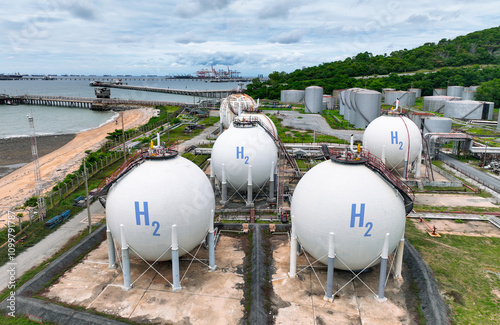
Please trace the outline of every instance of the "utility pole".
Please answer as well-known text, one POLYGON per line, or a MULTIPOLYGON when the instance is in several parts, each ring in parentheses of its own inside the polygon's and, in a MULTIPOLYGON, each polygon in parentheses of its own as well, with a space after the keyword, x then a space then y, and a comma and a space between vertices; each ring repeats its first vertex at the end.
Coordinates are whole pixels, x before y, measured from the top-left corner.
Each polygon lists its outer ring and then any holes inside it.
POLYGON ((84 170, 84 177, 86 196, 86 204, 88 219, 89 235, 92 231, 91 217, 90 208, 89 196, 88 185, 88 176, 86 166, 86 160, 85 158, 83 162, 84 170))

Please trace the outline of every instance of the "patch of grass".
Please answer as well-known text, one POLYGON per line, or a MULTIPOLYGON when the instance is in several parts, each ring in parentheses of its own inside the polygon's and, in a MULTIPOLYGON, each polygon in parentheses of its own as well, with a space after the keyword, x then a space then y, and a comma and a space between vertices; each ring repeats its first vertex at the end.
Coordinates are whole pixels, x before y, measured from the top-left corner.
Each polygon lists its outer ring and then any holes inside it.
POLYGON ((414 210, 417 212, 434 212, 438 213, 451 212, 459 212, 468 213, 479 214, 487 212, 496 212, 496 213, 500 212, 500 209, 496 207, 488 207, 466 206, 459 207, 441 206, 418 205, 414 205, 414 210))
MULTIPOLYGON (((29 320, 26 316, 22 315, 17 315, 14 317, 12 317, 4 315, 0 315, 0 324, 5 325, 30 325, 35 324, 33 325, 39 324, 39 323, 32 321, 29 320)), ((44 321, 43 324, 49 324, 47 325, 57 324, 53 322, 48 322, 44 321)))
POLYGON ((433 238, 418 230, 411 219, 407 219, 406 237, 420 253, 425 261, 433 271, 445 300, 446 304, 450 307, 453 324, 496 324, 500 318, 500 299, 495 291, 500 287, 500 238, 490 237, 474 237, 451 235, 443 235, 439 238, 433 238))

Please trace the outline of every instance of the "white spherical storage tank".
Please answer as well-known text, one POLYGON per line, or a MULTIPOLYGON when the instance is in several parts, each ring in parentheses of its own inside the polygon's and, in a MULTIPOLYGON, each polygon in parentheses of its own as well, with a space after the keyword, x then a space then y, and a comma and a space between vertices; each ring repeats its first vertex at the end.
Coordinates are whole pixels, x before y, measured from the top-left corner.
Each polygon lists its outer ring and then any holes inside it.
POLYGON ((219 136, 214 144, 211 157, 212 165, 215 175, 219 181, 222 181, 222 172, 224 163, 224 171, 227 182, 234 190, 241 191, 247 191, 248 172, 249 166, 252 166, 252 185, 255 190, 261 187, 269 180, 271 170, 277 163, 277 149, 273 139, 263 128, 254 123, 240 122, 236 120, 231 124, 230 128, 219 136))
POLYGON ((315 258, 327 265, 328 241, 330 232, 335 233, 335 268, 347 270, 360 270, 378 263, 377 259, 381 254, 386 234, 389 233, 389 252, 393 251, 397 246, 404 233, 406 212, 403 198, 395 188, 362 163, 354 164, 345 164, 330 160, 318 164, 306 173, 296 186, 291 204, 292 226, 302 247, 315 258))
POLYGON ((241 109, 241 112, 248 111, 253 111, 257 105, 253 98, 246 94, 232 94, 222 100, 219 113, 220 115, 220 120, 224 127, 228 128, 233 120, 238 114, 241 109))
POLYGON ((400 168, 405 166, 405 159, 409 164, 417 159, 421 151, 422 143, 421 134, 419 129, 415 123, 409 118, 399 115, 383 115, 371 122, 366 129, 363 136, 363 147, 368 150, 372 154, 382 159, 384 151, 386 166, 391 169, 400 168))
POLYGON ((320 113, 322 112, 323 104, 322 105, 323 99, 323 89, 322 87, 314 86, 310 86, 305 89, 305 112, 308 113, 320 113))
POLYGON ((206 235, 209 229, 210 222, 213 222, 211 212, 215 207, 215 197, 209 180, 199 167, 187 159, 178 156, 168 159, 155 159, 147 160, 117 181, 109 190, 106 201, 106 221, 117 243, 121 243, 120 224, 124 224, 124 234, 127 242, 131 249, 131 253, 136 254, 148 261, 163 261, 171 259, 171 250, 165 253, 171 244, 171 228, 173 224, 177 224, 178 242, 180 247, 179 254, 181 255, 199 245, 206 235))

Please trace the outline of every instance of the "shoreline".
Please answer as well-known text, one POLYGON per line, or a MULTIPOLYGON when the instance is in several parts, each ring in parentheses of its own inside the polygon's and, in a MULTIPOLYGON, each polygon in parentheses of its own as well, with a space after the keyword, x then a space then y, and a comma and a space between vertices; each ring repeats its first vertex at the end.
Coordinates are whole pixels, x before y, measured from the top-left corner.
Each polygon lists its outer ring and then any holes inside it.
MULTIPOLYGON (((109 132, 113 132, 118 126, 114 124, 115 119, 97 128, 79 133, 66 143, 61 146, 62 141, 57 149, 57 143, 54 143, 54 150, 43 156, 39 154, 39 161, 42 184, 43 191, 49 191, 55 183, 62 180, 67 174, 75 171, 80 165, 86 155, 84 151, 91 150, 97 150, 107 139, 105 138, 109 132)), ((0 179, 0 229, 4 226, 8 219, 8 211, 15 207, 20 206, 30 197, 35 194, 34 168, 30 157, 30 162, 8 174, 0 179)), ((127 130, 147 123, 152 116, 152 108, 137 108, 139 109, 128 110, 123 112, 125 128, 127 130)), ((48 141, 53 140, 56 142, 62 140, 60 135, 55 138, 49 135, 48 141)), ((29 147, 29 155, 24 154, 24 157, 18 159, 25 159, 31 155, 31 147, 29 147)), ((28 138, 30 144, 32 139, 28 138)))

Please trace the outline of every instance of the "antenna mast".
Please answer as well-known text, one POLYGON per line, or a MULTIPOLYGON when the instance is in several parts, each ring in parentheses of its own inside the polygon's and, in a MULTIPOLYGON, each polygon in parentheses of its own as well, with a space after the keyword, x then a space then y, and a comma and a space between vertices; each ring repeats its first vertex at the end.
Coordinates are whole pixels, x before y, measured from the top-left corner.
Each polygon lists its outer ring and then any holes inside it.
POLYGON ((36 192, 39 216, 41 221, 45 220, 46 208, 45 200, 43 196, 43 189, 42 185, 40 169, 38 157, 38 152, 37 147, 35 130, 34 125, 34 121, 33 116, 27 115, 30 126, 31 140, 31 145, 34 167, 35 165, 35 172, 36 192))

